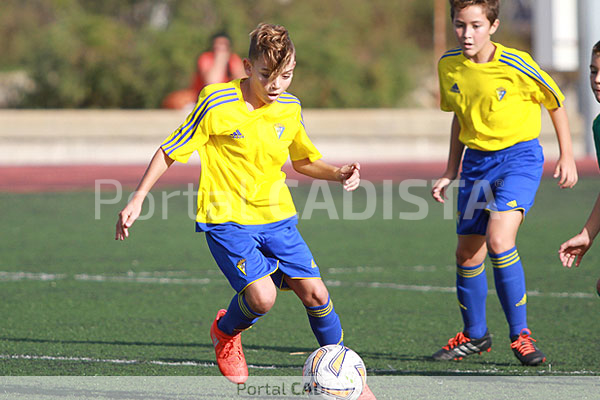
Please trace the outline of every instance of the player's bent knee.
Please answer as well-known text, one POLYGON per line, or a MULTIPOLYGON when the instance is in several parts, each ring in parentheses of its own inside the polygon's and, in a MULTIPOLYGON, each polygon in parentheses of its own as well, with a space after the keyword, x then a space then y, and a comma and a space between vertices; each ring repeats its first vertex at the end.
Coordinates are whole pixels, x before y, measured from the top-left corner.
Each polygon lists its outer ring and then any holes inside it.
POLYGON ((273 295, 259 294, 252 296, 246 296, 246 300, 251 309, 256 313, 260 314, 264 314, 268 312, 273 306, 275 302, 276 298, 276 294, 273 295))
POLYGON ((329 298, 329 294, 327 289, 321 280, 306 280, 311 283, 308 285, 300 296, 301 300, 305 306, 310 307, 315 307, 323 305, 327 303, 329 298))
POLYGON ((276 300, 277 292, 274 285, 255 285, 253 284, 246 289, 245 294, 245 298, 252 311, 259 314, 265 314, 272 308, 276 300))

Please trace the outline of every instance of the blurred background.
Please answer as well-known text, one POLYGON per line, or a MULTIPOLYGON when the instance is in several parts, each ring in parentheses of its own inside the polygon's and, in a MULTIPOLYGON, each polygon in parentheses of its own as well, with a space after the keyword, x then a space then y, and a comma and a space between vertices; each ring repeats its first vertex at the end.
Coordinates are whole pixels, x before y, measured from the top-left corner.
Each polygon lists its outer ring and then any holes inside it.
MULTIPOLYGON (((261 21, 282 24, 289 29, 298 51, 296 77, 293 92, 310 108, 435 107, 437 83, 434 52, 434 0, 409 0, 397 1, 375 0, 132 0, 3 0, 0 16, 0 106, 20 108, 157 108, 169 92, 189 85, 193 75, 197 56, 209 48, 211 34, 220 31, 227 31, 232 39, 234 51, 243 57, 248 50, 248 33, 261 21)), ((493 39, 524 50, 531 51, 532 0, 513 0, 502 3, 502 27, 493 39)), ((455 46, 448 17, 444 15, 441 23, 447 38, 444 49, 455 46)), ((441 0, 445 13, 447 0, 441 0)))
MULTIPOLYGON (((450 116, 437 111, 438 102, 436 64, 443 51, 456 46, 446 0, 104 0, 2 0, 0 17, 0 109, 63 109, 158 110, 169 93, 189 88, 193 81, 198 56, 209 49, 211 36, 216 32, 226 31, 231 38, 233 51, 244 58, 248 45, 248 33, 260 22, 283 24, 288 28, 297 48, 297 66, 290 92, 300 98, 306 112, 305 117, 317 142, 327 149, 322 153, 343 156, 350 151, 363 158, 379 152, 385 160, 442 159, 446 156, 450 116), (364 143, 364 135, 374 144, 380 136, 398 146, 375 146, 362 153, 352 143, 340 149, 338 132, 347 133, 346 139, 364 143)), ((592 155, 591 120, 600 111, 589 90, 588 69, 590 47, 600 36, 592 18, 600 13, 600 2, 595 0, 506 0, 501 3, 500 28, 492 39, 505 45, 530 52, 542 67, 551 74, 565 93, 578 158, 592 155)), ((0 128, 0 135, 10 146, 16 127, 38 138, 47 135, 22 125, 34 118, 49 118, 48 114, 4 113, 4 128, 0 128)), ((173 130, 184 117, 178 114, 170 118, 153 113, 156 131, 150 140, 154 144, 173 130)), ((551 159, 557 152, 552 128, 544 114, 542 143, 547 135, 554 143, 548 150, 551 159)), ((55 133, 75 129, 75 122, 53 128, 55 133)), ((138 114, 121 115, 123 119, 112 124, 122 126, 124 121, 134 121, 138 114)), ((2 152, 4 163, 20 161, 6 152, 2 152)), ((34 163, 57 162, 49 156, 45 159, 33 159, 34 163)), ((98 118, 103 121, 116 115, 107 113, 98 118)), ((74 114, 56 114, 64 121, 74 114)), ((82 114, 91 119, 101 114, 82 114)), ((45 120, 38 125, 46 125, 55 120, 45 120)), ((107 132, 108 128, 97 126, 97 130, 107 132)), ((134 128, 116 136, 128 135, 134 128)))

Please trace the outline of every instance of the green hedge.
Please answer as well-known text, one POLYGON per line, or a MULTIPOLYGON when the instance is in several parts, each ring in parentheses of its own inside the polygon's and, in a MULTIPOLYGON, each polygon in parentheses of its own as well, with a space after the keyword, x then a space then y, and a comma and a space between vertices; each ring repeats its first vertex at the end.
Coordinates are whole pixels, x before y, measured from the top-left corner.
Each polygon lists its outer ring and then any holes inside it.
POLYGON ((235 51, 243 56, 247 50, 248 34, 260 21, 287 25, 297 48, 296 76, 290 91, 301 99, 305 107, 394 107, 411 104, 408 94, 426 79, 435 79, 433 59, 431 55, 432 1, 412 0, 104 0, 3 0, 0 10, 0 70, 25 70, 35 83, 35 91, 29 94, 18 107, 70 108, 156 108, 170 91, 187 88, 191 81, 197 55, 208 48, 209 37, 216 31, 227 30, 233 38, 235 51))

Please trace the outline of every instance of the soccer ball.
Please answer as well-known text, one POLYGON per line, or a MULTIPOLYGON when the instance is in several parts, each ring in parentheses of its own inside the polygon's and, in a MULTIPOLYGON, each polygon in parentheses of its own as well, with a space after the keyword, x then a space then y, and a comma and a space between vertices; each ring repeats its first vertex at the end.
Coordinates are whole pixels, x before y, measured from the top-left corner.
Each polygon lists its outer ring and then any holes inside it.
POLYGON ((303 387, 305 392, 312 398, 318 398, 332 400, 356 400, 360 395, 366 382, 366 369, 364 363, 358 354, 352 350, 342 345, 328 345, 315 350, 307 359, 303 368, 303 387))

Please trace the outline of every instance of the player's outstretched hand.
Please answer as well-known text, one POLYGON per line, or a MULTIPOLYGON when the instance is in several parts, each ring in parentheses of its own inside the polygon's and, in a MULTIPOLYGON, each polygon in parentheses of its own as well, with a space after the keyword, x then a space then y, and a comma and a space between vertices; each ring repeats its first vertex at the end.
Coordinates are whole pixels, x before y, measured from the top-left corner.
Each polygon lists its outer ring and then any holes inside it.
POLYGON ((450 178, 443 177, 439 179, 434 183, 431 193, 433 198, 437 201, 441 203, 444 203, 446 198, 446 189, 447 187, 451 182, 450 178))
POLYGON ((592 241, 586 229, 583 230, 583 231, 562 244, 559 249, 559 257, 564 267, 571 268, 574 262, 577 268, 580 264, 582 259, 585 254, 592 245, 592 241))
POLYGON ((554 172, 553 177, 559 179, 558 184, 561 188, 570 188, 574 187, 578 180, 578 176, 575 162, 572 158, 568 158, 560 157, 555 168, 554 172))
POLYGON ((358 188, 360 181, 360 163, 352 163, 354 164, 346 165, 342 166, 339 170, 339 177, 343 184, 343 188, 347 191, 352 191, 358 188))
POLYGON ((116 233, 115 240, 123 240, 129 236, 128 229, 132 226, 134 222, 139 216, 141 212, 141 206, 136 203, 129 203, 119 214, 118 220, 116 226, 116 233))

